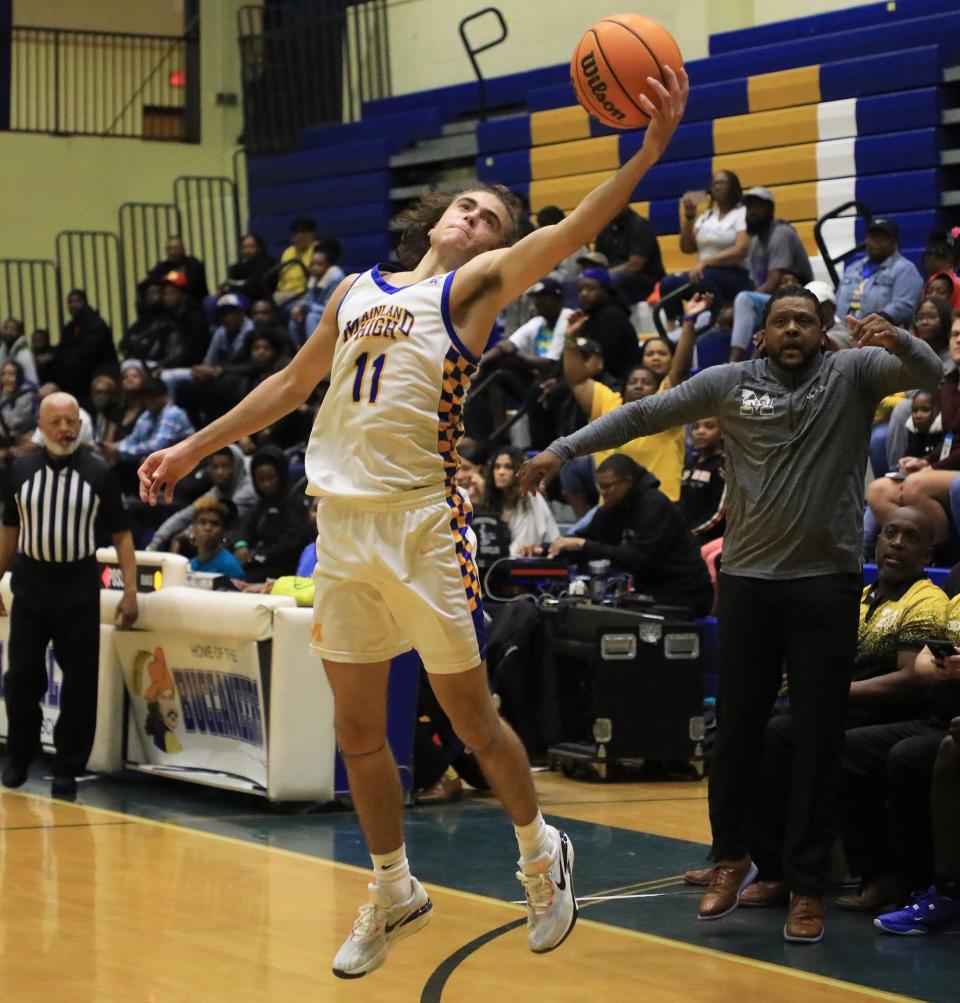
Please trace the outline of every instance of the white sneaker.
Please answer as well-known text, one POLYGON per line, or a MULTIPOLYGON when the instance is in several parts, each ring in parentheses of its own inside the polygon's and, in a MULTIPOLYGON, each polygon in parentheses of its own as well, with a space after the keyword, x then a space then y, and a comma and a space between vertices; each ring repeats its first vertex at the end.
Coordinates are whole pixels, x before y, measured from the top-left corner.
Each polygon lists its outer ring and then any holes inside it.
POLYGON ((361 906, 352 931, 337 953, 333 963, 333 975, 344 979, 358 978, 380 967, 385 961, 390 943, 411 935, 426 925, 432 917, 432 903, 428 895, 416 878, 411 877, 412 893, 405 901, 394 903, 379 885, 368 884, 369 901, 361 906))
POLYGON ((534 953, 546 953, 561 945, 575 925, 578 912, 572 881, 574 858, 573 846, 566 834, 554 829, 558 846, 552 856, 545 856, 532 863, 522 864, 516 876, 524 886, 528 910, 527 923, 528 945, 534 953))

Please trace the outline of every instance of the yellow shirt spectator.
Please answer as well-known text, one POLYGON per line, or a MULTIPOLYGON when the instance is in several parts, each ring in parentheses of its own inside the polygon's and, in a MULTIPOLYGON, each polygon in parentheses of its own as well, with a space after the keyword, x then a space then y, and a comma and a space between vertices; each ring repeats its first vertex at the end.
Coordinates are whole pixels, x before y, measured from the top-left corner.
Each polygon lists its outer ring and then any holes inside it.
POLYGON ((926 639, 943 637, 947 628, 949 602, 944 592, 924 576, 915 582, 898 598, 881 600, 877 594, 877 582, 865 588, 861 598, 857 656, 854 671, 854 678, 865 678, 896 671, 898 651, 911 648, 919 652, 926 639))
MULTIPOLYGON (((617 450, 604 451, 593 454, 597 466, 614 452, 622 452, 652 473, 660 481, 660 490, 675 502, 679 500, 684 457, 684 429, 679 427, 649 436, 640 437, 625 444, 617 450)), ((598 381, 593 381, 593 397, 590 415, 591 422, 623 405, 623 396, 598 381)), ((664 381, 658 393, 667 388, 664 381)))
POLYGON ((309 274, 309 269, 316 242, 312 242, 302 253, 294 245, 288 246, 281 254, 281 268, 276 288, 276 292, 282 295, 283 300, 289 299, 306 291, 309 274), (298 259, 303 265, 303 269, 292 265, 288 267, 282 267, 284 263, 298 259))

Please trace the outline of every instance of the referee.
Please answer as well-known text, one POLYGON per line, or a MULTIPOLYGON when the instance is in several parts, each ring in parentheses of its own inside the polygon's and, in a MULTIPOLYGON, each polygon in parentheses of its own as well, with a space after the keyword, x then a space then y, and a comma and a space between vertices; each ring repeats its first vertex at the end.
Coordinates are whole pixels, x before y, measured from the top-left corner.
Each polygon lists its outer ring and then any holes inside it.
MULTIPOLYGON (((12 589, 14 600, 10 619, 9 668, 4 679, 8 723, 7 764, 1 777, 4 787, 17 788, 27 780, 29 766, 40 750, 42 715, 39 703, 48 686, 46 647, 51 640, 63 675, 59 717, 54 730, 55 756, 52 789, 54 795, 70 797, 76 793, 76 776, 84 770, 93 742, 96 724, 100 626, 100 586, 95 554, 98 530, 111 532, 124 580, 124 593, 117 609, 117 627, 129 628, 137 618, 135 551, 115 473, 104 462, 78 446, 81 414, 75 397, 56 392, 43 400, 38 417, 44 448, 13 460, 5 487, 0 543, 0 578, 13 564, 12 589)), ((0 615, 7 614, 0 599, 0 615)))
POLYGON ((536 491, 557 474, 566 459, 604 449, 704 417, 718 416, 723 426, 729 502, 717 612, 720 653, 717 732, 711 768, 709 800, 715 862, 698 918, 711 921, 731 913, 758 872, 747 851, 766 728, 786 664, 796 739, 783 853, 784 875, 792 895, 783 937, 790 942, 813 943, 823 937, 823 898, 833 834, 834 800, 851 672, 856 651, 861 570, 863 479, 874 410, 879 399, 900 389, 937 387, 943 373, 940 360, 927 344, 874 313, 863 320, 845 318, 858 349, 826 353, 821 303, 809 290, 789 285, 776 290, 768 301, 763 324, 764 359, 705 369, 681 386, 619 408, 550 447, 520 469, 521 491, 536 491))

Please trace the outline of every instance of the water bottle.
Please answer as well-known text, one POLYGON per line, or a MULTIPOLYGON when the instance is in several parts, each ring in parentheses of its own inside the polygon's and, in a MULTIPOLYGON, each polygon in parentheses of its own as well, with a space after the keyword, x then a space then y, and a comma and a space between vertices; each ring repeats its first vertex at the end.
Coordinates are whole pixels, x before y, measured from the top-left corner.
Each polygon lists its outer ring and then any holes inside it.
POLYGON ((607 577, 610 567, 610 561, 606 559, 593 560, 589 562, 588 566, 591 578, 590 584, 591 596, 592 601, 598 603, 602 602, 606 593, 607 583, 607 577))

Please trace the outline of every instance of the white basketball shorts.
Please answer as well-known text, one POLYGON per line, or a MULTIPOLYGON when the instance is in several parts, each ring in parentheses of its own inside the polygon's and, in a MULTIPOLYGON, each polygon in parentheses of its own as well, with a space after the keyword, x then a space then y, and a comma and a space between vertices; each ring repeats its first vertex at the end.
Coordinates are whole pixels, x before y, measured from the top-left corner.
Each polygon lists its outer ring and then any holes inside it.
POLYGON ((468 524, 470 506, 461 495, 432 491, 394 499, 360 500, 321 496, 318 507, 318 532, 312 650, 328 660, 363 664, 388 660, 412 648, 417 651, 429 673, 456 673, 476 667, 485 657, 485 632, 479 579, 473 552, 473 535, 468 524))

